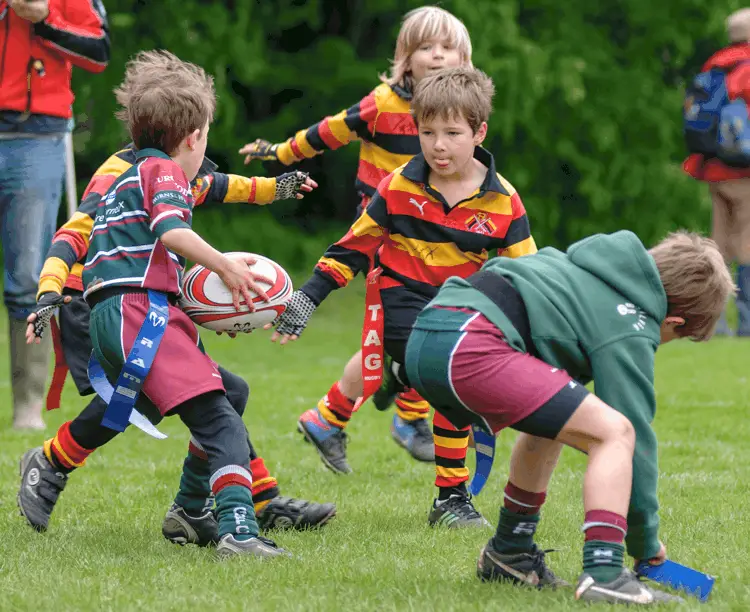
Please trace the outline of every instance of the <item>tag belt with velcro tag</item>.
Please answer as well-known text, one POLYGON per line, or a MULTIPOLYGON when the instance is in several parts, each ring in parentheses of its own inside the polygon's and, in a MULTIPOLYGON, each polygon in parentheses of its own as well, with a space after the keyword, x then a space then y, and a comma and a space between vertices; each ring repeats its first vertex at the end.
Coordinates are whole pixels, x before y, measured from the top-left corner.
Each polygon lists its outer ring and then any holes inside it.
POLYGON ((114 387, 108 381, 101 365, 92 350, 88 368, 89 379, 97 394, 109 403, 101 422, 106 427, 122 433, 130 422, 149 435, 160 439, 167 438, 156 427, 134 408, 136 402, 156 355, 169 321, 169 304, 168 295, 163 292, 148 290, 149 305, 147 313, 114 387))
POLYGON ((384 318, 382 300, 380 292, 380 278, 383 271, 379 266, 368 272, 366 283, 365 312, 362 335, 362 357, 363 395, 355 401, 354 411, 357 411, 362 404, 378 390, 382 383, 383 378, 384 340, 384 318))

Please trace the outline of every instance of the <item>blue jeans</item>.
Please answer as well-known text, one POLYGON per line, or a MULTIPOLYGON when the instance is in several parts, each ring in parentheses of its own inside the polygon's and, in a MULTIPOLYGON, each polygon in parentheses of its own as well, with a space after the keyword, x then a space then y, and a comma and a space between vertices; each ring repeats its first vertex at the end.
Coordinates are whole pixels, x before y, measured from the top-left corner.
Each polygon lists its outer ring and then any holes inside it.
POLYGON ((4 260, 4 284, 3 299, 11 318, 24 319, 35 305, 39 276, 55 230, 65 171, 65 150, 63 134, 39 137, 22 137, 10 139, 0 139, 0 231, 4 260))

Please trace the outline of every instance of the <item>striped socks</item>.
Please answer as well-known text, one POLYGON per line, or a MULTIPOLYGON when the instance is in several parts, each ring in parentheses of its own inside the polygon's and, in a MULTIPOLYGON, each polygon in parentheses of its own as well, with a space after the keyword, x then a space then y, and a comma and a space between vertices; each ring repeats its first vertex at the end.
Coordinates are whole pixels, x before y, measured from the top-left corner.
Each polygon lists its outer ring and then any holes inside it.
POLYGON ((585 541, 583 549, 583 569, 598 582, 609 582, 613 580, 621 573, 625 551, 623 543, 627 530, 627 519, 617 513, 601 510, 593 510, 586 513, 582 530, 585 534, 585 541))
POLYGON ((349 399, 341 392, 338 380, 332 386, 323 398, 318 401, 317 408, 321 416, 331 425, 341 429, 345 428, 352 416, 356 400, 349 399))
POLYGON ((534 544, 534 537, 540 518, 540 510, 546 498, 546 492, 529 492, 514 485, 509 481, 505 487, 504 496, 504 505, 501 509, 496 534, 492 540, 493 546, 498 552, 509 554, 532 551, 534 544))
POLYGON ((264 463, 264 461, 261 457, 257 457, 250 462, 250 471, 252 475, 252 498, 256 515, 260 514, 272 499, 279 495, 278 482, 269 472, 264 463))
POLYGON ((44 453, 46 457, 54 467, 64 473, 69 473, 79 467, 83 466, 87 458, 96 449, 87 449, 82 447, 75 441, 70 432, 70 421, 63 424, 58 430, 54 437, 44 442, 43 447, 44 453))

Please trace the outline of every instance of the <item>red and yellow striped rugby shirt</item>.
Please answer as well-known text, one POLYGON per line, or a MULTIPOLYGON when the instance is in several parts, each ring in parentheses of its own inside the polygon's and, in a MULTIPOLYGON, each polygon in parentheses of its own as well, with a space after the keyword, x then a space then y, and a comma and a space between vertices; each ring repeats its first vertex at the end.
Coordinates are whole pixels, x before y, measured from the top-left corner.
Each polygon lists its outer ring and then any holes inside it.
POLYGON ((359 166, 355 185, 361 195, 369 197, 374 194, 380 181, 390 173, 420 152, 417 128, 410 113, 411 93, 403 88, 382 83, 357 104, 332 116, 327 117, 309 128, 300 131, 277 148, 277 156, 281 162, 288 165, 316 155, 326 150, 335 150, 357 139, 361 140, 359 166))
POLYGON ((421 153, 382 180, 368 206, 343 238, 329 248, 316 266, 315 272, 302 289, 318 304, 333 290, 346 285, 360 271, 367 272, 372 258, 376 256, 382 270, 381 289, 402 286, 430 299, 445 280, 452 276, 466 277, 479 270, 494 249, 502 256, 513 257, 536 253, 536 247, 521 198, 511 184, 496 171, 493 156, 486 150, 477 146, 474 156, 488 168, 485 181, 475 193, 451 208, 440 193, 428 184, 429 167, 421 153))

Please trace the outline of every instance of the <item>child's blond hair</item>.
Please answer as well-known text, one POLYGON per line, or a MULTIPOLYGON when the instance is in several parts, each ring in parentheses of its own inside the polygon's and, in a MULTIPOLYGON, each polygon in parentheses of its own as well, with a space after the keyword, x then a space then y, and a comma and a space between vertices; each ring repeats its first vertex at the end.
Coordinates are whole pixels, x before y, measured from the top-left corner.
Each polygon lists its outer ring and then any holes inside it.
POLYGON ((711 337, 731 295, 737 291, 725 262, 714 241, 698 234, 682 230, 671 234, 649 251, 656 263, 667 298, 668 306, 667 315, 685 318, 685 324, 676 330, 681 337, 688 337, 696 341, 705 341, 711 337))
POLYGON ((182 140, 196 129, 202 130, 213 118, 216 102, 213 80, 201 67, 181 60, 167 50, 141 51, 127 63, 124 81, 115 90, 115 96, 122 108, 116 116, 124 122, 137 149, 155 148, 172 155, 182 140))
POLYGON ((466 119, 473 132, 476 133, 481 125, 488 120, 492 109, 492 101, 494 94, 494 86, 492 81, 484 72, 472 67, 444 69, 424 78, 416 87, 411 106, 411 111, 416 124, 438 117, 448 120, 462 117, 466 119))
POLYGON ((397 40, 390 75, 381 75, 381 80, 392 86, 397 84, 411 89, 413 85, 408 68, 408 63, 411 56, 421 45, 430 40, 448 41, 450 45, 457 49, 461 56, 462 64, 471 66, 472 46, 468 31, 463 23, 456 17, 449 12, 436 6, 424 6, 410 11, 404 16, 397 40))

